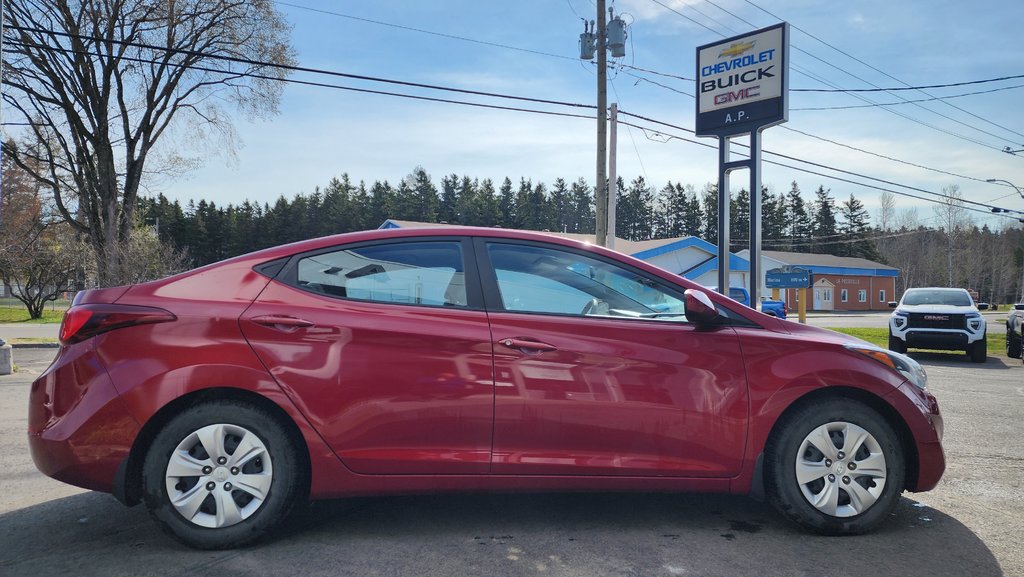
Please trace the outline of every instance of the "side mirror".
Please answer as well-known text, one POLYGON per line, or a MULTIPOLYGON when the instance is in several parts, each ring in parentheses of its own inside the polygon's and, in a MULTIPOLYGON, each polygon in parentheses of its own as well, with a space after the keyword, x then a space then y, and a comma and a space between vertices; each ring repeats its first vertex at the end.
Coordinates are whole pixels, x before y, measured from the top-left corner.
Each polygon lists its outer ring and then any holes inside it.
POLYGON ((898 305, 898 303, 894 301, 889 301, 888 304, 889 308, 896 308, 898 305))
POLYGON ((715 322, 718 318, 718 312, 710 298, 703 291, 692 289, 687 289, 684 293, 685 315, 687 320, 695 324, 709 324, 715 322))
POLYGON ((977 306, 979 310, 988 310, 989 308, 989 304, 984 302, 980 302, 982 303, 977 303, 977 306))
POLYGON ((1024 310, 1024 303, 1014 304, 1014 310, 1024 310))

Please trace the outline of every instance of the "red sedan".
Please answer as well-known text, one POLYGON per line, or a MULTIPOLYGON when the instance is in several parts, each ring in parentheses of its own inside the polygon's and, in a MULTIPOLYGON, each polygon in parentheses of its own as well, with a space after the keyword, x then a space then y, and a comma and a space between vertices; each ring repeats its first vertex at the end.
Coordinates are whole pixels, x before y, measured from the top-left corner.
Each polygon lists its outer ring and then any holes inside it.
POLYGON ((908 357, 842 335, 768 317, 651 265, 602 248, 535 233, 455 227, 363 232, 312 240, 245 255, 156 282, 80 292, 63 320, 59 355, 31 389, 29 441, 38 469, 64 482, 113 494, 128 506, 144 501, 155 519, 180 540, 200 548, 226 548, 253 541, 275 527, 302 501, 355 495, 449 491, 692 491, 763 495, 794 522, 815 531, 833 534, 863 533, 886 519, 903 491, 930 491, 943 474, 942 419, 921 367, 908 357))

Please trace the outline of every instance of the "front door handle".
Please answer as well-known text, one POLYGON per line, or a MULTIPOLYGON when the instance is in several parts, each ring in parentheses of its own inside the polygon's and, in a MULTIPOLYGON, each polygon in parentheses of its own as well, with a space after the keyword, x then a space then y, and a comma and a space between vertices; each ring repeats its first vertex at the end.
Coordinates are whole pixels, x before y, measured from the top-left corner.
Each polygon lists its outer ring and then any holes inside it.
POLYGON ((505 347, 528 351, 546 352, 558 350, 555 346, 547 343, 519 338, 506 338, 499 341, 505 347))
POLYGON ((265 315, 252 318, 251 320, 256 323, 262 325, 283 330, 295 329, 312 327, 315 323, 307 320, 295 317, 274 315, 265 315))

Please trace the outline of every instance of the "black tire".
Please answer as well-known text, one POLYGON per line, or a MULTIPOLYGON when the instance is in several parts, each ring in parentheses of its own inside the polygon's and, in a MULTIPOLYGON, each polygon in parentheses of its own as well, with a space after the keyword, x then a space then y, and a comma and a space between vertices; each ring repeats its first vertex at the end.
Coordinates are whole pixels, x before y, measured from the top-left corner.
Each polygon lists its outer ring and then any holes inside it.
MULTIPOLYGON (((264 536, 283 523, 298 503, 306 498, 308 483, 307 461, 301 457, 302 448, 276 416, 258 407, 233 401, 212 401, 192 407, 172 418, 157 434, 145 458, 142 482, 145 502, 152 516, 164 531, 186 544, 199 549, 228 549, 248 544, 264 536), (169 491, 167 473, 171 457, 181 446, 197 442, 200 431, 221 431, 226 464, 217 466, 206 475, 175 477, 177 484, 169 491), (191 501, 201 503, 190 521, 171 502, 168 492, 174 490, 180 498, 193 491, 199 498, 191 501), (245 445, 258 441, 263 447, 251 454, 259 455, 249 460, 237 454, 247 433, 256 436, 245 445), (232 507, 242 519, 219 527, 201 526, 202 521, 220 523, 220 513, 227 515, 232 507), (244 482, 259 477, 267 488, 243 490, 244 482), (211 485, 215 487, 204 497, 200 493, 211 485), (236 457, 241 468, 230 467, 236 457), (209 429, 214 425, 225 425, 220 429, 209 429), (229 485, 233 479, 239 486, 229 485), (262 501, 253 495, 262 494, 262 501)), ((216 463, 204 450, 205 445, 200 441, 188 455, 199 465, 216 463)))
POLYGON ((871 530, 887 518, 895 506, 904 488, 906 465, 901 443, 892 426, 876 412, 860 402, 841 398, 834 398, 806 404, 786 416, 773 433, 765 452, 765 480, 769 500, 781 513, 799 525, 814 532, 829 535, 860 534, 871 530), (875 490, 879 484, 864 473, 870 468, 865 464, 856 474, 857 467, 850 467, 849 463, 866 463, 860 450, 868 450, 866 441, 855 455, 849 456, 846 461, 838 460, 831 466, 823 454, 820 469, 830 474, 835 472, 830 466, 844 469, 840 476, 824 477, 801 486, 797 479, 796 465, 808 456, 799 454, 810 434, 822 427, 834 426, 838 423, 858 426, 869 433, 884 459, 885 473, 884 482, 874 502, 855 515, 856 506, 851 499, 848 486, 852 483, 875 490), (814 492, 814 484, 819 482, 823 495, 828 489, 825 483, 833 483, 840 508, 846 508, 841 515, 832 515, 818 509, 805 496, 804 489, 814 492))
POLYGON ((977 363, 985 363, 987 359, 987 335, 983 335, 982 339, 969 346, 967 350, 972 362, 977 363))
POLYGON ((907 352, 907 347, 905 341, 893 336, 890 332, 888 342, 888 346, 889 350, 902 354, 907 352))
POLYGON ((1022 339, 1014 333, 1011 327, 1007 327, 1006 338, 1006 353, 1008 357, 1016 359, 1022 358, 1022 339))

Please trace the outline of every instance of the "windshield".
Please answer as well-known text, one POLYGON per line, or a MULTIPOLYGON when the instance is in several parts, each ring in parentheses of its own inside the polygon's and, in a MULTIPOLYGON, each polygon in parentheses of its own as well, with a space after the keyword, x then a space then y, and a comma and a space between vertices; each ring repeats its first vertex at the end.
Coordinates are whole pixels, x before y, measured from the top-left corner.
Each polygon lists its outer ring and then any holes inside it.
POLYGON ((929 304, 959 306, 972 306, 972 300, 966 292, 959 290, 929 289, 915 289, 907 292, 903 298, 903 304, 908 306, 929 304))

